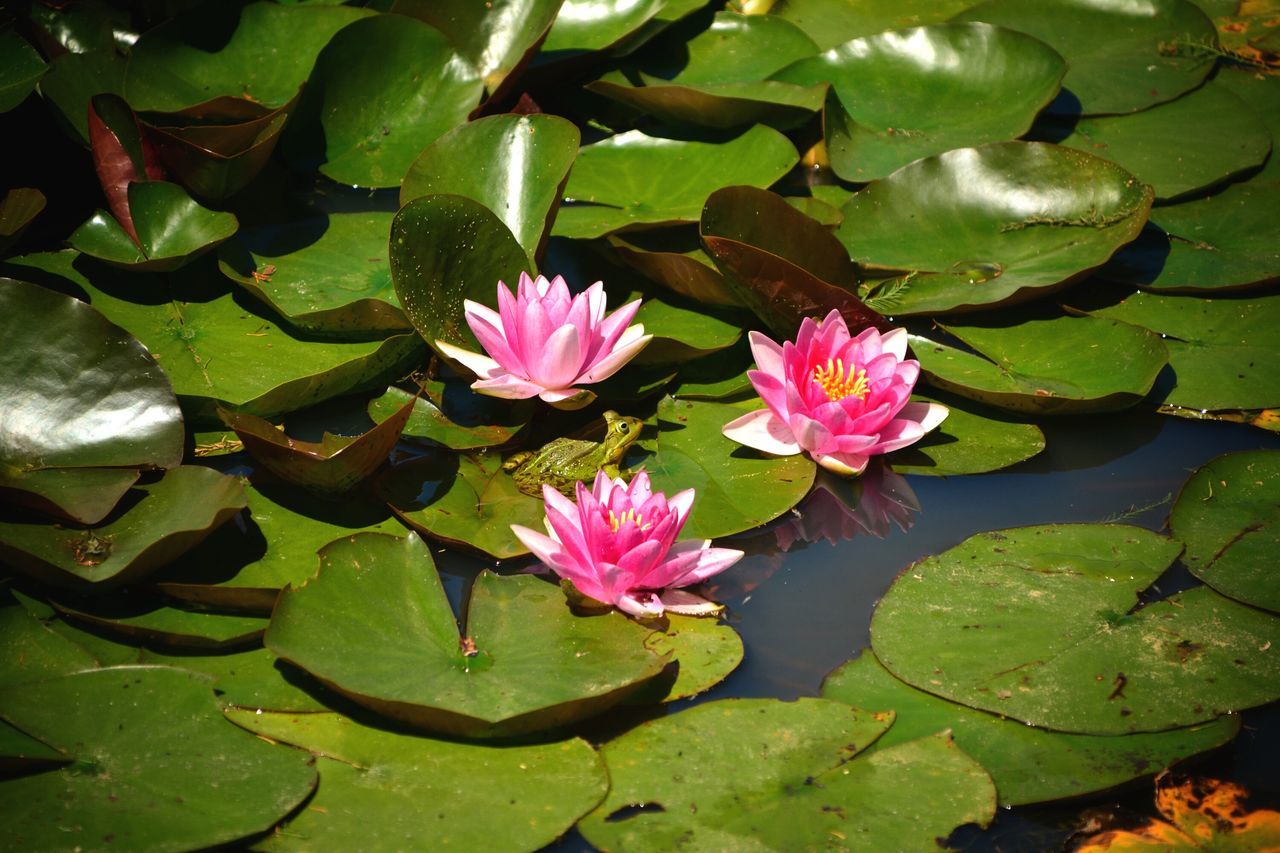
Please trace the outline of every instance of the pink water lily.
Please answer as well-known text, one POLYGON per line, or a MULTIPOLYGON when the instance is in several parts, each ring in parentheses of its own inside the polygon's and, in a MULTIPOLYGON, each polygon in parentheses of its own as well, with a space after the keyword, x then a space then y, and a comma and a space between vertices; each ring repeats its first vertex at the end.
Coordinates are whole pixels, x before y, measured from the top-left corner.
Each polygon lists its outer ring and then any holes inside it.
POLYGON ((643 324, 629 325, 640 305, 639 300, 626 304, 606 317, 603 282, 592 284, 586 291, 572 297, 562 276, 533 278, 522 272, 515 296, 503 282, 497 283, 498 312, 471 300, 464 301, 465 319, 488 355, 471 352, 437 339, 436 347, 471 370, 480 378, 470 387, 483 394, 512 399, 538 397, 558 408, 579 409, 595 399, 595 393, 577 386, 607 379, 644 348, 652 336, 644 334, 643 324))
POLYGON ((796 341, 779 345, 759 332, 751 332, 750 343, 757 369, 747 375, 767 407, 739 418, 722 427, 725 436, 752 448, 779 455, 809 454, 819 465, 838 474, 853 475, 863 472, 871 457, 910 445, 940 424, 949 413, 944 405, 908 401, 920 371, 919 362, 906 359, 907 332, 899 328, 882 335, 872 327, 853 337, 840 313, 833 309, 820 324, 809 317, 802 322, 796 341))
POLYGON ((519 525, 511 525, 513 532, 536 557, 561 578, 571 581, 580 593, 638 617, 656 617, 668 610, 681 614, 702 615, 717 612, 721 606, 680 588, 699 582, 728 568, 743 556, 743 551, 711 547, 709 540, 675 541, 687 519, 694 497, 694 489, 684 490, 668 500, 662 492, 652 493, 648 475, 642 471, 635 474, 630 484, 599 472, 590 491, 582 482, 576 486, 576 504, 549 486, 544 486, 546 535, 519 525))

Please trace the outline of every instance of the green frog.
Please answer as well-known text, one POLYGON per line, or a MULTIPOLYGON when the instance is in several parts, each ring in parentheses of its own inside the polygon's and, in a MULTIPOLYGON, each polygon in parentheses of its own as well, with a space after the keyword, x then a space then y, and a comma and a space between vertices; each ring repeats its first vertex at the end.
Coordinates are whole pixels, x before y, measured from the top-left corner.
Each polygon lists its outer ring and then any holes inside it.
POLYGON ((520 492, 538 497, 542 496, 541 485, 549 485, 569 497, 574 497, 576 481, 591 482, 599 470, 611 477, 619 477, 620 471, 619 464, 628 449, 640 435, 643 422, 638 418, 620 415, 614 411, 606 411, 604 415, 606 430, 603 440, 598 442, 567 438, 556 438, 537 450, 517 452, 503 463, 503 469, 511 474, 520 492))

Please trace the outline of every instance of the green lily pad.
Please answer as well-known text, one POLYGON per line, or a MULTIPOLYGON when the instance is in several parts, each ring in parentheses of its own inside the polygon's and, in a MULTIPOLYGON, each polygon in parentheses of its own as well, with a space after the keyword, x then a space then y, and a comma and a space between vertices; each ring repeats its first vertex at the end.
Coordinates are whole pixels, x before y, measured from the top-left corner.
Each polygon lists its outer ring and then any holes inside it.
POLYGON ((162 667, 129 666, 89 671, 0 691, 0 715, 18 728, 62 750, 74 760, 67 768, 0 782, 6 808, 6 833, 12 843, 34 849, 119 847, 134 850, 187 850, 228 844, 270 828, 305 799, 316 785, 316 774, 303 755, 236 731, 222 719, 206 680, 190 672, 162 667))
POLYGON ((266 648, 258 647, 245 650, 209 654, 194 650, 159 652, 149 649, 140 649, 138 662, 153 665, 164 665, 204 674, 212 678, 214 693, 224 706, 252 709, 308 713, 329 711, 330 707, 316 697, 338 699, 322 686, 296 668, 282 662, 266 648))
POLYGON ((497 747, 429 739, 371 728, 337 714, 282 714, 227 710, 229 720, 262 737, 294 745, 313 754, 321 779, 319 790, 308 806, 261 845, 267 851, 307 849, 319 838, 325 846, 367 850, 526 850, 552 843, 603 797, 609 781, 592 746, 578 738, 545 744, 497 747), (378 832, 370 836, 370 821, 376 821, 378 832))
POLYGON ((1067 68, 1063 58, 1040 40, 1016 31, 979 23, 950 23, 879 34, 849 41, 816 57, 802 60, 775 74, 773 79, 807 86, 829 81, 836 98, 829 101, 823 120, 830 166, 843 179, 862 182, 886 176, 911 161, 953 149, 1016 138, 1026 132, 1038 112, 1055 97, 1067 68))
POLYGON ((572 53, 599 51, 616 44, 643 26, 667 5, 667 0, 564 0, 541 48, 543 56, 559 52, 572 53))
POLYGON ((513 287, 522 271, 534 272, 532 261, 501 219, 481 204, 469 198, 451 195, 431 195, 418 198, 403 206, 393 219, 390 246, 391 277, 401 306, 423 339, 434 347, 437 339, 477 352, 481 348, 464 320, 464 300, 469 299, 496 309, 496 286, 501 280, 513 287))
POLYGON ((842 0, 776 0, 769 13, 790 22, 807 33, 819 46, 821 50, 827 50, 850 40, 891 30, 902 29, 943 22, 973 4, 968 0, 861 0, 855 5, 842 0))
POLYGON ((499 216, 531 259, 537 257, 559 204, 561 191, 578 152, 580 133, 572 123, 555 115, 508 115, 486 117, 456 127, 426 147, 409 168, 400 189, 401 206, 423 195, 443 193, 464 196, 477 201, 499 216))
POLYGON ((670 655, 678 664, 674 680, 669 685, 661 678, 651 682, 653 688, 642 691, 630 700, 636 704, 649 704, 653 702, 670 702, 695 696, 708 690, 728 677, 743 660, 743 640, 734 629, 714 618, 686 616, 668 612, 665 617, 668 623, 666 630, 651 633, 644 644, 659 655, 670 655))
POLYGON ((477 576, 467 608, 466 632, 460 633, 426 545, 415 535, 400 539, 379 534, 360 534, 322 549, 320 574, 301 587, 282 592, 266 637, 267 647, 348 697, 387 716, 429 730, 468 737, 510 736, 555 727, 599 712, 619 702, 662 670, 667 661, 644 646, 649 630, 617 612, 582 618, 572 614, 559 588, 531 576, 501 577, 486 571, 477 576))
POLYGON ((653 295, 636 291, 618 302, 629 302, 638 298, 644 298, 633 322, 644 325, 646 333, 653 335, 653 339, 635 359, 636 364, 678 364, 730 347, 742 337, 743 329, 737 318, 721 313, 714 313, 685 300, 663 294, 653 295))
POLYGON ((870 628, 876 657, 896 676, 919 689, 974 707, 1054 730, 1099 735, 1160 731, 1205 722, 1219 715, 1280 698, 1280 660, 1264 651, 1280 639, 1280 619, 1237 603, 1202 586, 1135 610, 1138 594, 1150 586, 1180 552, 1181 544, 1139 528, 1120 525, 1049 525, 983 533, 905 570, 878 605, 870 628))
POLYGON ((510 474, 501 470, 502 458, 497 454, 455 455, 440 453, 394 467, 381 478, 378 487, 390 506, 407 525, 436 539, 477 550, 502 560, 530 553, 510 530, 511 523, 541 529, 544 516, 544 505, 540 499, 520 492, 510 474))
POLYGON ((0 33, 0 85, 0 113, 8 112, 21 104, 34 89, 48 68, 36 50, 11 27, 7 26, 0 33))
POLYGON ((85 523, 100 522, 137 478, 139 469, 170 468, 180 464, 184 424, 167 377, 140 342, 81 301, 27 282, 0 279, 0 334, 8 344, 0 355, 0 397, 7 401, 0 431, 0 491, 23 503, 85 523))
POLYGON ((531 403, 491 397, 473 392, 460 383, 433 382, 425 383, 417 395, 392 386, 381 396, 370 400, 367 410, 371 419, 380 423, 412 400, 413 409, 402 435, 402 439, 427 441, 453 450, 467 450, 503 445, 515 438, 528 424, 534 408, 531 403))
POLYGON ((0 601, 0 634, 6 654, 0 660, 0 686, 6 687, 55 677, 97 667, 99 662, 81 646, 51 630, 24 608, 13 603, 6 593, 9 602, 0 601))
MULTIPOLYGON (((945 402, 950 412, 943 424, 914 444, 895 452, 890 458, 894 472, 909 474, 945 476, 982 473, 1004 469, 1034 456, 1045 448, 1045 436, 1036 424, 1020 422, 998 411, 985 409, 968 401, 948 398, 945 402)), ((916 395, 913 400, 928 402, 938 401, 916 395)))
POLYGON ((271 482, 246 483, 249 516, 243 530, 237 525, 226 525, 176 563, 154 576, 154 588, 165 596, 194 606, 269 616, 280 589, 290 585, 299 585, 315 574, 317 551, 329 542, 367 530, 401 535, 405 529, 383 505, 349 495, 340 503, 318 497, 295 487, 271 482))
POLYGON ((943 735, 848 760, 872 744, 894 719, 891 712, 872 714, 833 701, 803 698, 793 702, 724 699, 643 724, 604 746, 601 751, 612 782, 607 799, 578 825, 586 839, 598 848, 616 850, 669 850, 682 844, 699 848, 810 849, 867 845, 871 849, 924 849, 966 822, 989 823, 995 808, 995 789, 985 771, 943 735))
POLYGON ((413 411, 413 403, 406 403, 396 413, 358 436, 340 436, 325 432, 320 442, 310 442, 290 437, 267 420, 248 414, 219 410, 222 418, 239 436, 246 450, 265 468, 283 480, 323 494, 340 494, 346 492, 367 478, 388 459, 413 411))
POLYGON ((212 269, 197 274, 189 269, 180 279, 159 277, 145 281, 120 275, 73 252, 41 253, 7 260, 4 271, 86 296, 91 304, 111 320, 139 337, 168 376, 185 410, 189 428, 218 422, 214 409, 217 404, 269 418, 337 396, 379 385, 401 375, 422 360, 425 348, 415 335, 398 335, 382 341, 349 343, 303 341, 278 328, 274 318, 241 305, 225 288, 225 281, 212 269))
POLYGON ((739 397, 755 397, 755 392, 747 374, 754 366, 747 340, 743 338, 733 347, 691 362, 682 366, 678 375, 679 381, 671 395, 678 399, 703 400, 723 400, 739 397))
POLYGON ((0 520, 0 553, 8 564, 45 581, 82 590, 94 585, 113 586, 137 580, 188 551, 219 525, 233 518, 246 504, 243 488, 236 479, 199 466, 182 466, 171 469, 156 483, 135 487, 106 521, 86 529, 52 526, 27 519, 0 520))
POLYGON ((773 457, 745 448, 722 435, 721 428, 747 411, 764 406, 757 398, 739 405, 665 398, 658 404, 656 438, 642 438, 638 444, 652 455, 643 460, 643 467, 650 475, 654 490, 671 495, 688 488, 695 488, 697 497, 682 534, 683 539, 713 539, 764 525, 796 505, 811 488, 817 467, 807 456, 773 457))
POLYGON ((85 146, 90 144, 87 117, 89 104, 93 96, 106 93, 122 95, 127 59, 113 47, 109 46, 80 53, 66 53, 52 60, 45 75, 40 82, 40 92, 44 99, 85 146))
MULTIPOLYGON (((1058 143, 1097 155, 1114 162, 1154 188, 1157 200, 1169 200, 1192 194, 1262 164, 1271 149, 1271 135, 1264 123, 1242 100, 1225 87, 1209 82, 1198 89, 1172 101, 1130 115, 1081 118, 1058 143)), ((1053 133, 1053 124, 1043 126, 1044 133, 1053 133)))
POLYGON ((963 342, 972 352, 920 336, 911 336, 911 345, 931 386, 1002 409, 1033 414, 1070 414, 1118 410, 1134 405, 1150 392, 1157 377, 1169 360, 1168 350, 1158 334, 1127 323, 1090 316, 1053 315, 1047 312, 1020 312, 1022 316, 986 317, 962 324, 951 322, 939 328, 963 342))
POLYGON ((703 304, 727 306, 739 306, 740 302, 707 254, 702 249, 696 233, 684 225, 673 229, 654 229, 611 235, 606 238, 620 261, 650 280, 663 286, 677 294, 703 304))
POLYGON ((378 338, 413 328, 399 306, 389 272, 388 242, 393 214, 382 212, 336 213, 323 217, 243 230, 219 250, 219 266, 224 274, 280 314, 293 327, 310 335, 340 339, 378 338))
POLYGON ((1280 533, 1280 451, 1260 450, 1224 455, 1197 470, 1183 487, 1169 517, 1170 532, 1187 544, 1183 561, 1193 573, 1220 592, 1246 603, 1280 612, 1280 586, 1274 560, 1280 533))
MULTIPOLYGON (((1267 127, 1272 137, 1274 150, 1276 138, 1280 138, 1280 76, 1262 73, 1247 67, 1237 67, 1227 64, 1217 70, 1212 83, 1232 92, 1249 106, 1251 110, 1267 127)), ((1255 180, 1274 182, 1280 179, 1280 156, 1271 156, 1255 176, 1255 180)))
POLYGON ((580 204, 562 207, 553 226, 553 235, 586 239, 642 225, 698 221, 706 197, 721 187, 741 184, 765 188, 786 174, 799 159, 794 147, 783 135, 760 124, 724 143, 684 141, 648 136, 639 131, 630 131, 582 148, 565 190, 566 198, 580 204))
POLYGON ((1102 791, 1159 770, 1185 758, 1231 742, 1240 727, 1239 717, 1233 714, 1199 726, 1159 733, 1106 737, 1050 732, 959 705, 916 689, 896 679, 868 652, 840 667, 824 680, 822 697, 869 707, 893 709, 896 715, 893 727, 869 748, 876 751, 949 729, 957 745, 991 773, 1002 807, 1056 800, 1102 791))
POLYGON ((804 87, 778 81, 689 85, 665 82, 658 78, 641 77, 645 85, 627 85, 619 74, 589 83, 586 89, 624 104, 664 122, 697 125, 725 129, 754 124, 761 124, 784 129, 800 124, 823 105, 824 90, 820 87, 804 87))
POLYGON ((25 230, 46 206, 46 198, 39 189, 25 187, 16 187, 7 191, 0 201, 0 252, 4 252, 19 239, 25 230))
POLYGON ((128 590, 108 596, 85 600, 51 601, 53 608, 64 620, 124 644, 148 644, 173 649, 209 651, 241 648, 258 642, 267 626, 267 619, 252 616, 223 614, 168 606, 158 596, 128 590))
POLYGON ((1134 112, 1174 98, 1198 86, 1214 67, 1213 55, 1179 50, 1178 45, 1192 44, 1217 47, 1217 31, 1203 12, 1188 0, 1153 0, 1144 3, 1100 2, 1093 0, 1045 0, 1032 4, 1011 0, 987 0, 960 13, 954 20, 981 21, 1023 31, 1049 44, 1067 60, 1070 68, 1062 84, 1072 97, 1059 98, 1050 111, 1086 115, 1134 112))
POLYGON ((126 97, 135 110, 173 112, 223 96, 251 98, 257 102, 272 107, 288 104, 308 77, 320 51, 342 28, 373 13, 369 10, 344 6, 292 6, 258 1, 245 6, 221 4, 203 6, 149 30, 132 46, 125 83, 126 97))
POLYGON ((1094 316, 1123 321, 1160 333, 1169 352, 1169 360, 1176 377, 1176 385, 1160 400, 1166 405, 1198 410, 1261 409, 1280 407, 1280 344, 1274 332, 1280 322, 1280 301, 1267 297, 1251 299, 1204 298, 1135 293, 1111 306, 1091 311, 1094 316))
POLYGON ((1074 280, 1106 261, 1118 248, 1136 237, 1148 215, 1153 192, 1119 167, 1100 158, 1070 149, 1041 143, 1003 142, 972 149, 961 149, 916 162, 858 192, 843 208, 844 220, 835 232, 856 262, 892 269, 922 271, 900 282, 893 299, 876 303, 879 309, 896 316, 940 312, 966 307, 999 305, 1030 298, 1074 280))
POLYGON ((71 246, 86 254, 120 267, 140 271, 160 272, 178 269, 232 236, 238 228, 238 221, 232 213, 211 210, 198 204, 178 185, 161 181, 141 181, 128 184, 128 207, 139 238, 136 243, 118 221, 105 211, 99 210, 67 239, 71 246))
POLYGON ((62 753, 42 742, 25 734, 6 723, 0 722, 0 777, 23 775, 35 769, 51 769, 61 764, 69 763, 70 759, 62 753))
POLYGON ((1155 291, 1182 292, 1244 288, 1280 280, 1280 181, 1264 181, 1257 177, 1245 183, 1233 185, 1216 194, 1203 198, 1153 209, 1150 224, 1134 242, 1120 250, 1102 272, 1106 277, 1155 291))
POLYGON ((353 22, 334 36, 319 54, 306 91, 283 142, 283 153, 294 164, 308 169, 317 165, 323 174, 342 183, 368 187, 396 187, 424 145, 465 121, 484 93, 480 73, 461 56, 443 33, 418 20, 398 15, 378 15, 353 22))

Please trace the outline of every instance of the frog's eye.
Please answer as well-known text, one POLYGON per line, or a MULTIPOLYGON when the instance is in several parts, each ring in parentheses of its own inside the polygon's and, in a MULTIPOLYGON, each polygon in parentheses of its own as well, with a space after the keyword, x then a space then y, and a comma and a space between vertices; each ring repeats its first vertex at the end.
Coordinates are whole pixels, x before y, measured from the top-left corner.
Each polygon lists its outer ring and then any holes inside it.
POLYGON ((629 432, 630 428, 629 424, 625 421, 620 421, 615 429, 622 434, 625 434, 629 432))

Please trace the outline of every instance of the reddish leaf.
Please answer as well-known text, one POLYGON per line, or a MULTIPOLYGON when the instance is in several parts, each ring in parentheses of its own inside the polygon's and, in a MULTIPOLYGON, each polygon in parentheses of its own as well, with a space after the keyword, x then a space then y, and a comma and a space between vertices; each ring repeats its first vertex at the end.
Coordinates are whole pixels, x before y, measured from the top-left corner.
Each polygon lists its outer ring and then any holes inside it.
POLYGON ((95 168, 106 197, 110 212, 134 241, 139 241, 131 216, 128 199, 128 185, 133 182, 149 180, 163 180, 165 176, 155 152, 132 110, 121 97, 111 94, 100 94, 91 99, 88 109, 88 128, 95 168))

